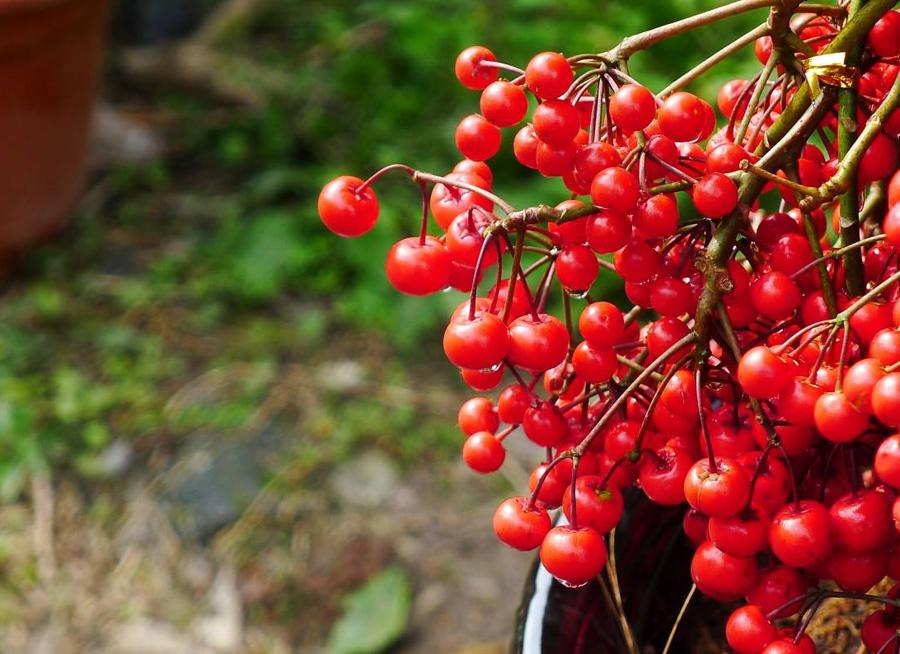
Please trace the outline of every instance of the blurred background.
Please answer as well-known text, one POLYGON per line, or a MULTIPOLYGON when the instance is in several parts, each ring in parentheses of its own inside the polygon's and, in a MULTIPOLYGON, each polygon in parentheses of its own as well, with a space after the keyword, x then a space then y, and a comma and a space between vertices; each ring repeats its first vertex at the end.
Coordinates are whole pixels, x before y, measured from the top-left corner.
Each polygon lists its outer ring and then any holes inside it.
MULTIPOLYGON (((119 0, 0 0, 0 233, 4 285, 0 316, 0 651, 13 653, 204 654, 435 652, 482 654, 504 651, 531 555, 511 552, 494 541, 489 521, 498 500, 523 484, 535 453, 513 450, 502 475, 478 479, 458 462, 461 437, 455 426, 456 409, 466 394, 456 372, 443 360, 440 340, 445 318, 462 297, 451 293, 422 300, 397 296, 383 278, 383 257, 392 242, 418 229, 419 191, 404 178, 388 178, 379 188, 383 209, 378 228, 360 240, 340 240, 321 227, 314 204, 320 186, 338 174, 365 175, 398 160, 440 174, 457 162, 452 133, 460 117, 477 110, 478 96, 457 85, 451 68, 457 52, 470 44, 485 44, 503 60, 522 67, 535 51, 598 52, 624 36, 719 4, 710 0, 512 0, 439 2, 427 0, 119 0)), ((660 46, 635 58, 631 73, 654 90, 765 18, 758 11, 660 46)), ((496 191, 519 206, 565 199, 563 187, 518 168, 508 151, 493 161, 496 191)), ((713 100, 718 85, 753 68, 749 50, 702 79, 692 89, 713 100)))

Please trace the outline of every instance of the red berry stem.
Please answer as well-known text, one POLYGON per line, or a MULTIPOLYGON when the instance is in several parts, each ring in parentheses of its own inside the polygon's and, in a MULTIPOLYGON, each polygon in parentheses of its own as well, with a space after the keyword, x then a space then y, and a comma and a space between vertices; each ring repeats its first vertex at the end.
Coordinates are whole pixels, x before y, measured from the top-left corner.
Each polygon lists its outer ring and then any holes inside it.
POLYGON ((815 614, 821 606, 824 599, 820 598, 815 601, 812 604, 807 610, 801 621, 798 625, 793 639, 794 645, 798 644, 801 638, 805 632, 815 614))
POLYGON ((742 13, 779 4, 781 0, 739 0, 722 6, 625 38, 618 46, 600 56, 612 61, 626 60, 635 53, 646 49, 658 43, 678 35, 742 13))
MULTIPOLYGON (((485 237, 482 243, 474 269, 472 287, 470 292, 469 303, 468 320, 471 321, 475 320, 476 314, 478 283, 481 271, 483 267, 484 259, 487 250, 492 244, 495 235, 494 231, 489 231, 485 237)), ((507 303, 512 303, 512 297, 507 297, 507 303)), ((472 211, 470 210, 469 214, 471 218, 472 211)))
POLYGON ((668 383, 682 367, 693 355, 688 353, 672 366, 669 369, 661 378, 653 395, 650 400, 641 422, 635 441, 633 452, 640 453, 643 447, 644 436, 648 430, 652 417, 654 411, 662 396, 663 391, 668 383))
POLYGON ((679 90, 740 50, 753 43, 758 39, 769 34, 770 29, 767 24, 763 23, 740 37, 686 72, 671 83, 656 96, 659 101, 663 100, 674 92, 679 90))
POLYGON ((428 224, 429 210, 429 190, 426 182, 420 181, 419 183, 422 195, 423 213, 421 228, 419 238, 419 246, 425 246, 426 242, 428 224))
POLYGON ((837 258, 852 250, 863 248, 867 246, 885 240, 885 234, 878 234, 854 242, 848 245, 833 249, 824 253, 820 256, 807 264, 798 269, 788 276, 792 279, 796 279, 818 265, 822 262, 832 258, 837 258))
POLYGON ((705 360, 708 355, 701 350, 698 350, 694 374, 695 398, 698 406, 699 420, 701 429, 701 433, 706 445, 709 464, 709 471, 713 474, 718 473, 718 465, 714 453, 712 440, 704 413, 702 399, 703 375, 703 369, 705 365, 705 360))
POLYGON ((402 171, 406 173, 411 177, 415 178, 417 171, 409 165, 397 163, 399 164, 391 164, 380 169, 371 175, 356 189, 356 193, 360 194, 366 189, 388 173, 396 171, 402 171))
POLYGON ((692 331, 671 346, 640 372, 624 391, 610 404, 592 428, 579 444, 572 451, 579 456, 583 456, 588 447, 619 408, 625 405, 627 400, 635 391, 661 365, 671 356, 683 348, 694 343, 698 337, 696 333, 692 331))
POLYGON ((772 442, 767 442, 758 461, 751 478, 747 502, 744 510, 748 510, 751 506, 756 483, 766 466, 768 458, 773 448, 777 446, 772 442))
POLYGON ((525 71, 515 66, 497 61, 482 60, 476 65, 479 67, 494 68, 514 73, 518 76, 511 82, 515 84, 520 84, 524 82, 525 71))

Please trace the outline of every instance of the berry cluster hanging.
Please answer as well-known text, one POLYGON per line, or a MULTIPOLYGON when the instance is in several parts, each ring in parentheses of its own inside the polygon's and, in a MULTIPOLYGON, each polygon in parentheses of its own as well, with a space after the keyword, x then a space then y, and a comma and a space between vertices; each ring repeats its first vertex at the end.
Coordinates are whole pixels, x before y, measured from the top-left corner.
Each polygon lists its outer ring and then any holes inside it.
POLYGON ((327 183, 318 199, 318 212, 326 227, 343 237, 361 237, 377 223, 379 203, 372 184, 391 171, 404 172, 423 189, 421 232, 396 243, 387 254, 386 277, 399 292, 424 296, 450 288, 468 294, 451 316, 442 341, 446 355, 473 391, 498 394, 471 398, 459 409, 463 460, 477 473, 492 473, 504 464, 506 438, 528 438, 537 448, 528 490, 498 506, 492 526, 500 540, 518 550, 538 549, 545 569, 566 585, 581 586, 601 573, 607 562, 606 536, 623 517, 623 489, 636 488, 661 506, 687 505, 682 528, 697 547, 689 571, 699 591, 721 602, 747 600, 727 621, 726 640, 738 654, 815 653, 805 627, 825 597, 837 595, 878 601, 884 606, 865 620, 860 637, 871 652, 893 652, 900 644, 900 588, 882 596, 866 594, 886 576, 900 581, 900 196, 897 141, 900 132, 900 15, 893 0, 802 5, 796 0, 741 0, 626 39, 607 53, 570 56, 541 51, 520 70, 481 45, 467 48, 456 58, 455 75, 462 85, 480 93, 480 112, 461 119, 454 140, 464 159, 442 177, 396 163, 364 180, 346 175, 327 183), (627 73, 630 56, 674 35, 760 7, 769 7, 769 19, 656 94, 627 73), (496 193, 488 160, 500 150, 502 128, 516 129, 512 150, 520 165, 561 181, 571 196, 558 204, 516 209, 496 193), (762 69, 751 79, 728 81, 712 104, 682 89, 715 65, 751 44, 762 69), (602 267, 620 277, 631 306, 625 309, 591 294, 602 267), (552 296, 561 298, 560 317, 547 310, 552 296), (550 511, 560 508, 566 520, 554 527, 550 511))

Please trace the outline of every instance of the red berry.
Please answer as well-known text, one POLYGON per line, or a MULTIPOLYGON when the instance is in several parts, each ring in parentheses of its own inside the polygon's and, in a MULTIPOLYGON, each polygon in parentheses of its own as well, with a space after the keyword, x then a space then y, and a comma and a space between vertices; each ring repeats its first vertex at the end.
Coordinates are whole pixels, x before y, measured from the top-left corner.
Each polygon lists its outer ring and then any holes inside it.
POLYGON ((869 424, 867 416, 855 408, 843 392, 829 392, 823 394, 817 399, 814 409, 814 417, 816 428, 823 437, 833 442, 844 443, 856 440, 869 424))
POLYGON ((892 10, 884 14, 875 24, 871 29, 868 35, 867 42, 868 46, 878 55, 885 58, 895 57, 900 55, 900 12, 892 10))
POLYGON ((603 537, 594 530, 588 527, 557 526, 551 529, 544 538, 540 551, 540 559, 547 571, 565 585, 575 587, 583 585, 595 578, 606 566, 607 550, 603 537))
MULTIPOLYGON (((576 478, 575 487, 576 516, 579 525, 589 527, 601 534, 606 534, 618 524, 624 510, 624 502, 620 491, 614 486, 603 487, 603 477, 595 475, 589 475, 576 478)), ((572 520, 572 502, 571 489, 567 489, 563 497, 562 507, 567 519, 572 520)))
POLYGON ((638 181, 634 175, 621 167, 610 167, 599 172, 594 178, 591 184, 591 197, 595 205, 612 210, 623 215, 630 213, 635 207, 639 198, 640 190, 638 181))
POLYGON ((622 130, 627 133, 642 130, 650 124, 656 115, 656 103, 653 95, 649 90, 642 86, 634 84, 626 84, 618 89, 609 100, 609 113, 614 123, 622 130))
POLYGON ((492 83, 483 90, 480 101, 481 114, 489 121, 499 127, 509 127, 521 121, 527 112, 528 108, 528 102, 526 94, 522 87, 503 80, 499 80, 492 83))
POLYGON ((468 400, 462 404, 458 412, 457 421, 460 428, 467 436, 480 431, 495 433, 499 426, 499 419, 490 398, 476 397, 468 400))
POLYGON ((410 237, 402 240, 393 245, 387 256, 385 267, 387 277, 392 286, 402 293, 419 296, 437 292, 447 287, 450 281, 451 258, 443 244, 432 236, 426 236, 423 244, 418 237, 410 237))
POLYGON ((632 232, 632 226, 629 220, 621 214, 610 210, 602 209, 598 213, 590 215, 586 227, 586 235, 588 243, 595 252, 603 254, 610 253, 622 248, 631 240, 632 232))
POLYGON ((472 46, 462 51, 458 56, 455 63, 455 75, 462 85, 473 90, 480 90, 485 88, 498 77, 499 68, 478 65, 484 61, 495 62, 497 57, 488 49, 481 46, 472 46))
POLYGON ((889 427, 900 427, 900 372, 892 372, 881 377, 873 386, 871 392, 871 408, 878 420, 889 427))
POLYGON ((720 218, 730 213, 736 208, 738 201, 738 191, 733 181, 725 175, 720 173, 711 173, 698 180, 693 189, 692 194, 694 204, 700 214, 712 218, 720 218))
POLYGON ((512 425, 521 424, 526 410, 531 405, 532 397, 531 393, 524 387, 518 384, 514 384, 503 389, 498 397, 497 406, 498 417, 505 423, 512 425))
POLYGON ((579 123, 578 112, 572 104, 564 100, 553 99, 542 102, 535 110, 532 117, 532 122, 535 133, 542 142, 558 147, 563 146, 573 141, 580 128, 579 123))
POLYGON ((529 498, 523 497, 512 497, 500 504, 495 512, 493 519, 493 528, 498 538, 509 546, 522 551, 532 550, 539 546, 551 527, 551 521, 546 509, 537 506, 531 507, 529 498))
POLYGON ((611 303, 601 301, 592 303, 585 307, 580 316, 578 323, 580 333, 591 345, 600 348, 610 348, 618 344, 622 341, 625 331, 624 317, 620 309, 611 303))
POLYGON ((498 316, 485 312, 477 312, 473 320, 469 320, 467 313, 455 320, 451 321, 444 333, 443 344, 445 353, 450 361, 458 367, 479 370, 492 368, 503 361, 509 347, 509 334, 506 326, 498 316))
POLYGON ((697 139, 706 126, 706 116, 703 104, 695 95, 685 92, 676 92, 667 98, 659 109, 658 114, 659 127, 663 134, 675 141, 682 142, 691 142, 697 139))
POLYGON ((484 431, 473 434, 468 437, 463 446, 463 457, 466 464, 475 471, 484 474, 493 472, 500 468, 505 458, 505 449, 492 433, 484 431))
POLYGON ((766 616, 763 610, 758 606, 750 604, 739 608, 732 612, 727 621, 725 629, 726 639, 729 645, 736 654, 758 654, 771 642, 778 638, 778 631, 766 616))
POLYGON ((770 569, 761 571, 755 585, 748 593, 746 598, 749 603, 757 605, 767 614, 779 609, 774 618, 780 618, 789 617, 799 611, 803 603, 802 597, 809 585, 803 573, 794 568, 783 566, 777 566, 770 569), (788 604, 791 600, 799 597, 795 603, 788 604))
POLYGON ((658 504, 669 506, 677 505, 685 501, 684 481, 693 463, 691 457, 683 450, 665 447, 658 450, 652 455, 645 455, 640 468, 639 478, 641 487, 649 498, 658 504))
POLYGON ((328 229, 342 237, 359 237, 373 228, 377 220, 379 208, 378 199, 370 186, 359 192, 358 188, 363 184, 363 180, 350 176, 341 176, 331 181, 323 187, 318 198, 318 212, 321 219, 328 229))
POLYGON ((768 533, 769 517, 763 509, 752 506, 731 517, 711 517, 709 523, 709 538, 719 549, 731 555, 748 557, 766 549, 768 542, 768 533))
POLYGON ((573 70, 566 59, 562 54, 551 52, 544 52, 536 55, 530 60, 526 67, 525 78, 528 88, 538 97, 542 99, 554 99, 559 97, 568 89, 574 78, 573 70))
POLYGON ((619 365, 615 351, 611 348, 600 348, 592 345, 585 340, 575 348, 572 357, 572 364, 577 375, 587 383, 603 383, 609 380, 615 373, 619 365))
POLYGON ((812 500, 802 500, 795 503, 789 503, 775 515, 769 529, 769 542, 773 552, 786 565, 798 568, 812 567, 825 561, 830 553, 832 546, 830 519, 828 511, 823 505, 812 500))
POLYGON ((731 601, 742 597, 754 586, 758 573, 758 567, 755 559, 750 557, 736 557, 721 551, 711 541, 706 541, 697 548, 691 563, 691 575, 699 590, 705 594, 720 601, 731 601))
POLYGON ((571 292, 580 293, 589 290, 596 279, 599 272, 599 265, 596 255, 586 246, 578 245, 564 248, 559 254, 556 263, 556 274, 563 288, 571 292))
POLYGON ((880 480, 896 489, 900 489, 900 434, 895 434, 885 439, 879 446, 876 452, 874 463, 874 468, 877 475, 880 480))
POLYGON ((455 137, 456 145, 458 149, 466 158, 477 161, 483 161, 492 157, 498 152, 501 142, 501 133, 499 128, 489 122, 479 114, 471 114, 463 119, 457 127, 455 137))
POLYGON ((786 361, 764 346, 757 346, 744 353, 738 366, 737 376, 739 382, 746 393, 752 397, 759 399, 768 399, 780 394, 791 380, 791 370, 786 361))
POLYGON ((509 359, 515 365, 536 372, 541 372, 555 367, 565 358, 569 345, 569 334, 564 324, 554 316, 541 313, 536 320, 529 314, 518 318, 509 325, 509 359))
POLYGON ((701 459, 694 464, 685 478, 684 491, 687 502, 693 508, 709 516, 726 517, 736 515, 746 504, 750 494, 750 479, 742 466, 732 459, 716 457, 716 472, 711 471, 709 459, 701 459))

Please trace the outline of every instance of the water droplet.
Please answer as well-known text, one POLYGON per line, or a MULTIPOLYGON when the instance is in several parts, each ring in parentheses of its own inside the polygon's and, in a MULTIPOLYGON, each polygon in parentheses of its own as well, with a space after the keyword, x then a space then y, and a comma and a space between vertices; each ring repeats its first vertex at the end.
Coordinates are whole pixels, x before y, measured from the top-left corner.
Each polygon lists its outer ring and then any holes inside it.
POLYGON ((581 291, 569 289, 565 289, 565 292, 571 297, 577 299, 584 299, 589 295, 589 290, 585 290, 581 291))
POLYGON ((578 584, 574 584, 557 578, 557 581, 564 586, 571 589, 578 588, 585 586, 588 582, 586 581, 578 584))

